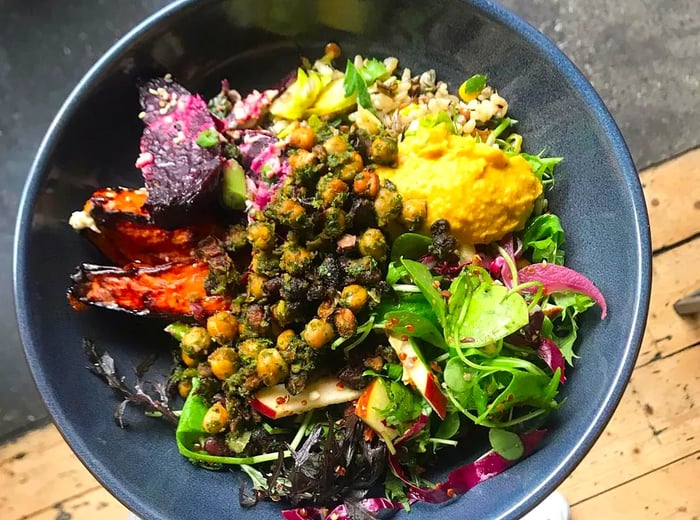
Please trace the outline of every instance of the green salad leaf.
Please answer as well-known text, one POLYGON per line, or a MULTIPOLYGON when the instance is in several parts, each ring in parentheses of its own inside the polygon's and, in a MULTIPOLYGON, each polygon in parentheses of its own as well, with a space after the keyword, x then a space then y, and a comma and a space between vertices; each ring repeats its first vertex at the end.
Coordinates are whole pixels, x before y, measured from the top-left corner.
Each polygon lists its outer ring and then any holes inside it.
POLYGON ((595 302, 589 297, 580 293, 568 291, 550 295, 554 306, 562 308, 559 315, 552 320, 545 316, 542 328, 542 335, 551 339, 557 344, 562 354, 569 365, 573 365, 573 359, 577 357, 574 352, 574 345, 577 338, 578 329, 577 316, 595 304, 595 302))
POLYGON ((524 455, 524 446, 520 437, 515 433, 505 430, 497 428, 493 428, 489 430, 489 440, 493 450, 507 460, 515 461, 524 455))
POLYGON ((425 298, 431 306, 440 324, 444 326, 445 322, 446 308, 446 303, 439 289, 433 283, 433 277, 427 266, 419 262, 402 258, 401 263, 408 272, 416 286, 418 287, 425 298))
POLYGON ((368 110, 373 110, 371 99, 365 79, 358 71, 352 62, 348 59, 346 67, 344 81, 345 97, 353 95, 351 94, 356 94, 358 104, 368 110))
POLYGON ((485 88, 487 80, 487 76, 483 74, 476 74, 467 79, 460 88, 460 90, 470 94, 479 93, 485 88))
POLYGON ((503 286, 494 284, 492 279, 482 270, 480 274, 476 271, 465 270, 453 282, 450 289, 450 311, 447 330, 449 344, 455 348, 479 348, 493 343, 525 326, 530 320, 526 301, 520 294, 511 291, 503 286))
MULTIPOLYGON (((410 310, 401 310, 391 311, 384 314, 385 328, 390 329, 393 335, 400 336, 418 337, 431 344, 444 349, 448 348, 444 338, 442 334, 430 317, 426 316, 427 312, 416 313, 417 307, 410 310)), ((429 313, 432 314, 431 308, 429 313)), ((428 309, 420 309, 424 311, 428 309)))
POLYGON ((432 243, 432 238, 428 236, 416 233, 409 232, 399 235, 394 241, 391 248, 390 258, 394 262, 400 262, 402 257, 416 260, 428 253, 429 247, 432 243))
POLYGON ((561 248, 565 241, 565 235, 559 219, 556 215, 550 214, 544 214, 536 217, 528 222, 526 226, 523 238, 523 250, 530 253, 533 261, 537 263, 545 261, 559 265, 564 265, 564 252, 561 248))

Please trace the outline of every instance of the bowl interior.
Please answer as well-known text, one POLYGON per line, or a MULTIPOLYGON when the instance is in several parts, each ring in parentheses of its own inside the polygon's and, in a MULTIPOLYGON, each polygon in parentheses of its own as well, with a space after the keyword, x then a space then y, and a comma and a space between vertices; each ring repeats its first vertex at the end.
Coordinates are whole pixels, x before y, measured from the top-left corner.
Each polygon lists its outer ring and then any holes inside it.
MULTIPOLYGON (((187 1, 174 4, 136 29, 93 68, 67 102, 48 133, 30 176, 18 222, 15 269, 18 318, 26 353, 38 387, 60 429, 89 469, 124 503, 142 517, 151 519, 217 517, 279 518, 279 505, 266 503, 242 514, 238 504, 239 473, 202 471, 179 456, 170 425, 132 413, 129 429, 118 429, 111 418, 118 398, 87 369, 80 339, 87 336, 111 353, 125 375, 150 352, 164 352, 153 373, 168 374, 167 339, 161 330, 163 323, 95 309, 75 314, 65 301, 68 276, 80 262, 103 263, 99 254, 67 225, 68 218, 98 186, 140 186, 140 174, 134 167, 141 130, 136 87, 138 80, 169 72, 185 86, 208 97, 216 93, 223 77, 242 92, 271 86, 298 63, 299 55, 318 56, 327 40, 341 43, 346 58, 358 53, 380 57, 396 56, 415 72, 434 68, 453 90, 469 75, 483 71, 509 102, 529 152, 564 156, 549 202, 567 229, 567 264, 592 278, 608 299, 610 317, 601 322, 595 309, 582 319, 578 351, 581 355, 562 392, 569 401, 547 421, 551 432, 543 448, 505 473, 469 491, 469 497, 444 505, 439 513, 458 512, 468 505, 472 518, 513 517, 525 512, 563 480, 592 445, 617 404, 634 363, 646 315, 649 287, 649 228, 638 179, 619 133, 596 95, 570 63, 536 31, 502 9, 483 1, 290 1, 187 1)), ((411 518, 433 517, 436 506, 416 505, 411 518)), ((466 446, 462 463, 480 453, 485 446, 466 446)))

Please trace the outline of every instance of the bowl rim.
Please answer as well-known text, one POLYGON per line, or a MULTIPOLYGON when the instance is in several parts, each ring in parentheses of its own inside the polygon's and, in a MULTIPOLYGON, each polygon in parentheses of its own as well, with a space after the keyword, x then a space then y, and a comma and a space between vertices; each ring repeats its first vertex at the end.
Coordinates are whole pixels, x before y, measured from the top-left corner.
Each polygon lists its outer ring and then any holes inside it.
MULTIPOLYGON (((624 345, 623 356, 614 376, 615 382, 604 396, 603 404, 588 427, 581 433, 565 457, 558 461, 547 477, 503 513, 503 519, 527 512, 558 487, 582 460, 602 433, 618 405, 631 375, 639 352, 648 314, 651 285, 651 244, 648 215, 640 179, 620 130, 601 98, 574 63, 546 36, 515 13, 491 0, 461 0, 492 20, 517 33, 555 65, 583 99, 602 128, 619 165, 624 183, 630 194, 635 219, 633 232, 637 238, 635 256, 634 311, 630 321, 630 333, 624 345)), ((132 494, 95 458, 86 445, 75 433, 75 429, 47 388, 43 367, 37 361, 34 355, 36 340, 27 318, 29 289, 26 275, 29 241, 26 233, 31 227, 36 201, 43 183, 47 162, 67 121, 72 117, 89 85, 147 32, 181 11, 198 3, 211 3, 218 0, 177 0, 155 12, 136 25, 108 49, 89 69, 73 89, 51 122, 37 150, 20 199, 14 234, 12 269, 15 311, 21 342, 35 383, 60 433, 81 461, 100 483, 127 508, 147 518, 161 518, 151 504, 132 494)))

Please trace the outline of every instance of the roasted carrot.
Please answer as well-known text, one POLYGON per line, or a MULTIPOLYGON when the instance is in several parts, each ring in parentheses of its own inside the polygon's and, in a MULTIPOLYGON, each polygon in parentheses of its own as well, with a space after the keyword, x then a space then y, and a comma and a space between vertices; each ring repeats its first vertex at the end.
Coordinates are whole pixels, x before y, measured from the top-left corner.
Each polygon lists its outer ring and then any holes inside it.
POLYGON ((229 307, 229 299, 224 296, 208 296, 205 290, 205 282, 209 274, 209 268, 205 262, 189 262, 149 267, 137 264, 130 264, 122 268, 100 266, 89 264, 82 264, 71 278, 73 282, 68 292, 69 301, 92 305, 126 312, 138 315, 161 317, 172 319, 193 318, 199 320, 229 307))
POLYGON ((154 224, 144 205, 148 195, 145 189, 105 188, 96 191, 86 202, 83 209, 84 213, 93 219, 98 232, 87 227, 82 231, 100 251, 115 264, 122 265, 133 262, 140 262, 147 265, 160 265, 166 263, 188 262, 193 258, 196 245, 202 239, 210 235, 218 236, 222 234, 221 226, 213 222, 202 222, 192 226, 171 230, 167 230, 154 224))

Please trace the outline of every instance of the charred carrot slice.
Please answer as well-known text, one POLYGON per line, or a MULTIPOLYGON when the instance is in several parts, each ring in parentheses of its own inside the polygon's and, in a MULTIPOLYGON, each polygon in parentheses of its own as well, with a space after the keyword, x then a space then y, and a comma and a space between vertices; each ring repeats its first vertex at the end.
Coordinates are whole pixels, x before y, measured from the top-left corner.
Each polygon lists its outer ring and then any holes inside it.
POLYGON ((229 300, 223 296, 209 296, 205 290, 205 282, 209 274, 209 269, 206 263, 195 262, 186 264, 168 264, 152 267, 131 264, 123 268, 109 267, 87 264, 79 266, 76 273, 71 276, 73 283, 68 292, 69 301, 92 305, 139 315, 161 317, 172 319, 191 318, 199 320, 229 307, 229 300))
POLYGON ((83 210, 99 223, 104 218, 108 218, 112 215, 115 215, 145 222, 151 222, 150 216, 144 207, 148 194, 145 188, 134 189, 124 188, 101 188, 94 192, 92 196, 86 201, 83 210))
POLYGON ((193 257, 197 242, 210 235, 220 236, 222 232, 221 226, 213 222, 201 222, 193 226, 173 230, 169 230, 156 226, 143 206, 148 195, 145 189, 105 188, 96 191, 86 202, 83 210, 95 223, 98 231, 88 228, 84 229, 85 236, 107 257, 116 264, 121 265, 133 262, 138 262, 149 265, 160 265, 166 263, 190 262, 193 257))

